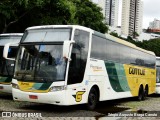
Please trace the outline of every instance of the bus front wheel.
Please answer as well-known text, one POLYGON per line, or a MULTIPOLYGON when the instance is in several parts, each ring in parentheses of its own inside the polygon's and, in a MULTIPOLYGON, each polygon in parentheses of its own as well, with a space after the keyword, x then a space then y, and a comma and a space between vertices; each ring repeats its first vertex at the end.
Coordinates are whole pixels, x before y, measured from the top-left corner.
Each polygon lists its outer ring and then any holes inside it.
POLYGON ((98 96, 97 92, 95 88, 92 88, 89 93, 87 107, 90 111, 91 110, 95 109, 96 106, 98 102, 98 96))

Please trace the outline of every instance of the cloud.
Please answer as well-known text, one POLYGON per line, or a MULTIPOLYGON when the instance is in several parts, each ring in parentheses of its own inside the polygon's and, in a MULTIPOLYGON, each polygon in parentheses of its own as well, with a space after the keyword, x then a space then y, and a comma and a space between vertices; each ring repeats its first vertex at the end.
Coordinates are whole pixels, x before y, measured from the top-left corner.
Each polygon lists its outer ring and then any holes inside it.
POLYGON ((150 17, 155 16, 159 16, 160 14, 160 0, 146 0, 144 3, 144 12, 145 16, 149 16, 150 17))
POLYGON ((143 28, 147 28, 149 26, 149 22, 153 21, 154 19, 155 18, 160 19, 160 0, 143 0, 144 7, 143 10, 143 28))

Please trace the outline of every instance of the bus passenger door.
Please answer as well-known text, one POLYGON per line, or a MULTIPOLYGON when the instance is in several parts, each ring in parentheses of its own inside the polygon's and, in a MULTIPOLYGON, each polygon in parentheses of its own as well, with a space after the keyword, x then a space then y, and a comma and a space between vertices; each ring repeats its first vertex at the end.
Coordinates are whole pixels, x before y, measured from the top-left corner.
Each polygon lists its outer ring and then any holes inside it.
POLYGON ((70 96, 70 104, 75 104, 82 103, 84 102, 86 97, 84 97, 86 90, 85 86, 82 84, 85 74, 85 70, 87 61, 88 51, 89 37, 89 33, 84 31, 79 30, 75 30, 75 33, 74 37, 75 43, 73 45, 71 56, 71 60, 69 68, 68 79, 67 83, 68 85, 67 90, 68 88, 68 95, 66 96, 70 96))

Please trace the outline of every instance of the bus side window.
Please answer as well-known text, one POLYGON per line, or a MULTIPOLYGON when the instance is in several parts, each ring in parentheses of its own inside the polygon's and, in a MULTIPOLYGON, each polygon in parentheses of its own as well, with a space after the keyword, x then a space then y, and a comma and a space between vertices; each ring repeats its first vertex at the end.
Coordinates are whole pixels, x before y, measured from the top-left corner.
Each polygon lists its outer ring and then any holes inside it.
MULTIPOLYGON (((74 52, 71 54, 71 59, 69 71, 70 71, 69 74, 68 84, 80 83, 81 82, 81 78, 80 74, 81 76, 80 71, 80 52, 78 49, 79 52, 74 53, 74 52)), ((78 50, 74 50, 72 51, 77 51, 78 50)), ((75 49, 74 47, 73 49, 75 49)))
POLYGON ((71 59, 72 59, 70 63, 68 78, 68 84, 72 84, 81 83, 83 80, 85 70, 87 59, 88 54, 89 38, 89 33, 81 30, 76 30, 75 33, 74 37, 75 43, 76 44, 73 44, 72 52, 71 55, 71 59))
POLYGON ((78 60, 76 59, 76 55, 77 54, 73 53, 71 55, 71 60, 72 60, 70 64, 70 67, 72 67, 76 66, 76 64, 78 60))

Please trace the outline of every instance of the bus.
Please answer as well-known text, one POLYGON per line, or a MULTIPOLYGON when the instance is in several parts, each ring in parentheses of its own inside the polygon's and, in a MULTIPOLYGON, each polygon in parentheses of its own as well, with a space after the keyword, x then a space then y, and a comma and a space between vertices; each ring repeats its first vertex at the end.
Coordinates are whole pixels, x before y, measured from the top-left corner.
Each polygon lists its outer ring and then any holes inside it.
POLYGON ((156 80, 156 73, 155 66, 156 58, 154 53, 150 51, 147 51, 125 41, 114 37, 107 34, 103 34, 86 27, 75 25, 49 25, 45 26, 36 26, 27 28, 21 40, 15 64, 15 70, 14 77, 12 81, 12 89, 13 99, 17 101, 26 101, 33 102, 69 106, 67 105, 85 104, 90 110, 94 109, 99 101, 103 101, 137 96, 139 100, 143 100, 147 95, 155 92, 156 80))
POLYGON ((159 94, 160 94, 160 57, 156 57, 156 92, 154 93, 159 94))
POLYGON ((11 90, 12 90, 11 83, 14 72, 14 66, 15 58, 18 48, 18 43, 19 43, 21 38, 23 34, 21 33, 11 33, 9 34, 0 34, 0 92, 8 93, 12 93, 11 90))

